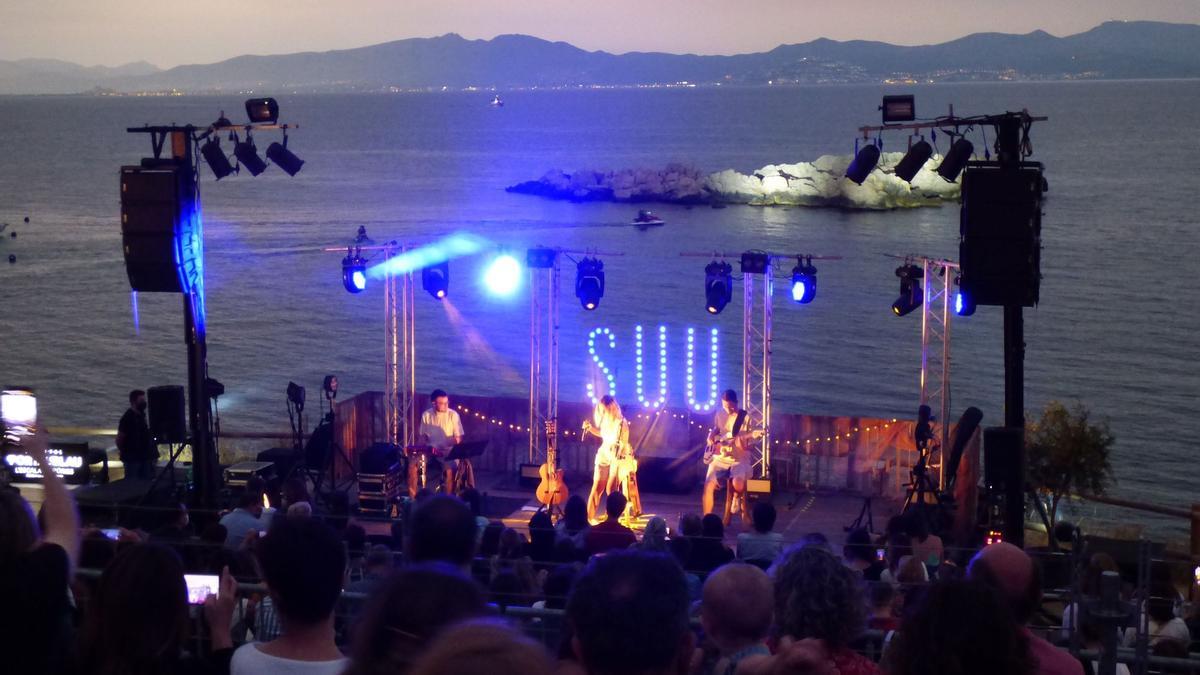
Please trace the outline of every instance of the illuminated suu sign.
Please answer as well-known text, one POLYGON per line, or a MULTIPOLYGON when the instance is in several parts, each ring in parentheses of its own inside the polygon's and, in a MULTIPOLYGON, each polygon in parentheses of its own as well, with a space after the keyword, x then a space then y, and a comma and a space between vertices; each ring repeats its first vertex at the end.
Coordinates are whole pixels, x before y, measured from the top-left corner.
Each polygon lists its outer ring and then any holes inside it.
MULTIPOLYGON (((55 472, 69 484, 87 484, 89 467, 87 463, 88 445, 84 443, 65 443, 46 448, 47 460, 55 472)), ((43 475, 39 466, 32 456, 18 447, 8 448, 3 461, 10 467, 14 482, 23 482, 34 483, 41 482, 43 475)))
MULTIPOLYGON (((640 406, 650 409, 660 408, 668 404, 670 375, 668 368, 668 331, 665 325, 658 326, 656 340, 648 341, 645 328, 640 324, 634 327, 634 397, 640 406), (657 385, 650 388, 648 381, 656 372, 657 385)), ((710 411, 716 407, 720 394, 718 379, 719 345, 718 331, 715 327, 708 330, 708 355, 706 367, 698 364, 698 355, 704 341, 702 329, 698 338, 696 328, 688 327, 686 331, 686 349, 684 389, 688 406, 698 412, 710 411)), ((588 398, 594 405, 605 394, 620 398, 617 376, 618 342, 617 335, 611 328, 599 327, 589 332, 587 343, 589 364, 592 374, 586 388, 588 398)))

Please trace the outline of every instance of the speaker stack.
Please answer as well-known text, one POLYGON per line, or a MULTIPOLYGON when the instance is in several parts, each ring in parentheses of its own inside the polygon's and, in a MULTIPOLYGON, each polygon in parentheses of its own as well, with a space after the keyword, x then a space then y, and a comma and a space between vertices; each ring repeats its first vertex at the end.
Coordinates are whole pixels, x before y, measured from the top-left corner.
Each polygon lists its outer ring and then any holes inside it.
POLYGON ((1009 427, 991 427, 984 430, 984 482, 988 492, 987 505, 987 525, 989 529, 1001 532, 1005 541, 1022 547, 1024 542, 1024 438, 1022 429, 1009 427))
POLYGON ((147 399, 149 410, 149 424, 151 435, 156 443, 183 444, 187 439, 187 429, 184 388, 176 385, 150 387, 147 391, 147 399))

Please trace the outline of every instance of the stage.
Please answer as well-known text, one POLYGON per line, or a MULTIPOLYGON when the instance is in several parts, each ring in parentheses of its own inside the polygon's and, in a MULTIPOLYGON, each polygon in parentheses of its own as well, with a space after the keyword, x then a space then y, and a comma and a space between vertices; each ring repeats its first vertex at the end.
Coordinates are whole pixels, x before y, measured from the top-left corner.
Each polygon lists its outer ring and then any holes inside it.
MULTIPOLYGON (((774 531, 779 532, 787 543, 801 541, 807 533, 818 532, 826 535, 839 555, 845 535, 845 529, 860 513, 864 500, 862 496, 843 491, 820 490, 779 491, 768 497, 777 509, 777 519, 774 531)), ((506 472, 476 471, 477 489, 484 495, 482 516, 499 521, 527 535, 529 519, 540 505, 534 497, 534 488, 519 487, 516 475, 506 472)), ((674 533, 681 515, 701 512, 701 485, 698 481, 693 490, 683 494, 662 494, 642 489, 641 496, 644 513, 629 525, 640 534, 649 518, 662 516, 674 533)), ((882 532, 888 518, 899 512, 900 501, 875 496, 872 500, 873 532, 882 532)), ((726 531, 726 543, 732 546, 737 534, 750 528, 735 515, 726 531)), ((586 480, 569 480, 569 488, 572 495, 578 494, 586 498, 591 483, 589 475, 586 480)), ((387 522, 372 519, 361 523, 372 534, 387 534, 387 522)), ((718 492, 717 503, 723 503, 718 492)))

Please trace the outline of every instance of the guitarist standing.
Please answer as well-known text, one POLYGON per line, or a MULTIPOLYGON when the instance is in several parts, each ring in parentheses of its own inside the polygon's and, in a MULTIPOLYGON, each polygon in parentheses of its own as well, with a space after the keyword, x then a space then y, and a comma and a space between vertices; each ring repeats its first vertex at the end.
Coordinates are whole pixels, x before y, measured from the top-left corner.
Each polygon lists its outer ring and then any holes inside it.
POLYGON ((748 521, 745 502, 746 482, 751 473, 750 456, 742 437, 747 416, 746 411, 739 408, 737 393, 731 388, 722 393, 721 409, 715 413, 713 427, 708 438, 709 446, 705 454, 712 453, 708 466, 702 498, 702 510, 704 514, 713 513, 714 492, 720 479, 728 478, 727 490, 732 492, 731 498, 727 497, 723 517, 725 524, 729 524, 731 503, 736 500, 739 504, 743 521, 748 521))

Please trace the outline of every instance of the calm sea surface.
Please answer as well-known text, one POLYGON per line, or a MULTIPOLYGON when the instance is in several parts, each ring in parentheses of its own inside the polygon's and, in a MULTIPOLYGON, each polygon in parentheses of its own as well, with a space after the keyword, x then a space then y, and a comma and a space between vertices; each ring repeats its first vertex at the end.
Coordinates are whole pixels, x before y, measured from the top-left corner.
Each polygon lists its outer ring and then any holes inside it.
MULTIPOLYGON (((719 328, 721 386, 739 386, 740 295, 720 317, 709 317, 702 308, 703 259, 680 258, 680 251, 762 249, 844 256, 819 266, 818 299, 805 308, 776 297, 775 376, 776 409, 792 412, 913 417, 918 397, 920 315, 896 319, 888 309, 898 289, 891 253, 957 257, 957 210, 954 206, 887 212, 851 212, 798 208, 657 208, 670 224, 648 233, 626 226, 636 206, 553 202, 504 192, 503 188, 551 169, 657 167, 676 161, 708 170, 740 170, 852 152, 856 126, 875 122, 882 87, 510 92, 505 109, 490 109, 484 93, 279 97, 284 120, 301 124, 288 145, 308 163, 294 179, 273 167, 255 180, 246 175, 216 182, 203 169, 211 373, 228 387, 220 405, 224 429, 287 429, 284 389, 292 379, 316 394, 323 374, 338 373, 345 394, 383 387, 383 295, 378 285, 355 297, 341 289, 339 256, 318 249, 346 243, 360 224, 376 239, 426 240, 455 231, 468 231, 518 251, 541 244, 625 254, 605 258, 608 288, 598 312, 584 312, 570 295, 571 269, 564 276, 561 397, 581 401, 592 370, 586 346, 589 330, 610 327, 618 346, 598 350, 616 377, 618 398, 634 401, 634 326, 667 326, 668 397, 675 406, 685 403, 685 329, 719 328)), ((1109 421, 1118 440, 1115 462, 1121 495, 1184 506, 1195 498, 1200 368, 1196 362, 1200 217, 1194 204, 1200 157, 1194 126, 1200 81, 949 85, 914 87, 920 114, 979 114, 1024 109, 1052 118, 1033 127, 1034 158, 1046 163, 1050 192, 1045 206, 1042 305, 1027 312, 1027 404, 1033 416, 1049 400, 1080 401, 1109 421)), ((208 123, 222 110, 240 119, 240 96, 180 98, 0 98, 0 219, 20 236, 0 242, 0 255, 17 254, 18 264, 0 266, 0 381, 37 387, 48 423, 114 426, 130 388, 185 382, 180 298, 142 294, 136 326, 121 256, 117 170, 149 153, 149 139, 123 130, 144 123, 208 123)), ((481 285, 482 256, 453 262, 449 302, 442 306, 418 291, 418 388, 477 394, 524 395, 528 363, 528 300, 489 298, 481 285)), ((953 410, 981 406, 987 424, 1002 423, 1002 339, 1000 310, 984 308, 953 326, 953 410)), ((885 151, 903 148, 902 136, 885 137, 885 151)))

